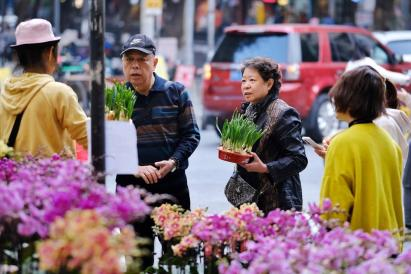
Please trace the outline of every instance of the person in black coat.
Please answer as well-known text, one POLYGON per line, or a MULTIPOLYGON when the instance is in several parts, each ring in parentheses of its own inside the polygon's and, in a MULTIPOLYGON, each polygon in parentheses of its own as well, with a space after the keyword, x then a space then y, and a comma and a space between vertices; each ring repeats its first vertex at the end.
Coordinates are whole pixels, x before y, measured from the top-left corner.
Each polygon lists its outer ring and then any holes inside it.
POLYGON ((267 214, 271 210, 278 208, 285 210, 291 209, 302 210, 303 201, 301 184, 299 174, 307 166, 307 160, 301 134, 301 122, 298 112, 278 97, 281 85, 281 73, 277 64, 268 58, 256 57, 245 62, 241 70, 242 74, 241 90, 246 102, 242 106, 242 113, 256 124, 260 129, 264 129, 264 135, 253 147, 253 158, 251 162, 244 164, 239 164, 237 168, 240 176, 254 187, 260 191, 257 206, 267 214))

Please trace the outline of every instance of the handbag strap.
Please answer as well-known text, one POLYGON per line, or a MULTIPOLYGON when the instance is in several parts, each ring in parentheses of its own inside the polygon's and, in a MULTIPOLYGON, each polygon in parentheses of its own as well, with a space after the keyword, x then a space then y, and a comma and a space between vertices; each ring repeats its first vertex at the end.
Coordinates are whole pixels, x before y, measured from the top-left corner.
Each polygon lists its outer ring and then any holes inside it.
MULTIPOLYGON (((9 147, 14 147, 19 129, 21 123, 22 117, 28 105, 38 93, 36 93, 30 100, 22 112, 17 115, 10 135, 8 140, 7 145, 9 147)), ((40 87, 40 89, 44 88, 47 84, 51 83, 51 81, 49 82, 47 82, 40 87)))
POLYGON ((238 175, 239 172, 238 171, 237 164, 235 164, 234 167, 233 175, 236 179, 237 178, 239 174, 238 175))
POLYGON ((16 139, 20 126, 23 114, 24 114, 24 111, 20 113, 16 116, 15 122, 14 122, 12 130, 8 140, 7 145, 9 147, 14 147, 16 139))

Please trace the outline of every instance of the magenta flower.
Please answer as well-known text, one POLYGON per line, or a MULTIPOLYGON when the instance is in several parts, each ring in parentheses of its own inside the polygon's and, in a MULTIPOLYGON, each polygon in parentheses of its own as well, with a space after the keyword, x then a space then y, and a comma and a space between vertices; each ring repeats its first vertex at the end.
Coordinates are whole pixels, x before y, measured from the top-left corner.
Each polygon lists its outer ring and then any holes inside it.
POLYGON ((192 228, 192 234, 201 240, 212 245, 224 244, 223 243, 229 240, 235 231, 236 227, 232 218, 222 215, 221 216, 217 215, 213 215, 205 218, 201 220, 196 224, 192 228))
POLYGON ((37 159, 30 157, 26 158, 21 162, 17 162, 7 159, 0 159, 0 198, 2 202, 0 206, 0 225, 11 219, 17 220, 18 226, 18 233, 23 236, 35 236, 46 237, 51 223, 58 217, 63 217, 65 213, 73 209, 94 209, 101 214, 113 226, 121 227, 130 222, 143 219, 152 209, 143 201, 150 198, 148 193, 133 187, 125 188, 119 186, 117 195, 107 193, 104 186, 97 183, 89 167, 76 160, 62 159, 57 155, 51 158, 43 159, 37 159))

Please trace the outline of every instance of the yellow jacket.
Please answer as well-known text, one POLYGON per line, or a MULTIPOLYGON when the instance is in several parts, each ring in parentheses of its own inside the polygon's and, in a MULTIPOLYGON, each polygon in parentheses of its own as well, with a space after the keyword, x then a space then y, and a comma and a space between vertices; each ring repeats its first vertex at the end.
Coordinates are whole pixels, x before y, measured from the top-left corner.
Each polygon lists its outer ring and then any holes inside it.
POLYGON ((362 229, 367 232, 375 229, 396 231, 403 228, 402 187, 401 183, 402 169, 402 159, 401 152, 398 146, 384 130, 372 123, 366 124, 357 124, 340 133, 332 140, 327 152, 320 196, 321 201, 328 197, 335 204, 339 204, 342 209, 346 211, 348 215, 331 216, 337 217, 344 221, 349 221, 352 229, 362 229))
POLYGON ((52 76, 46 74, 24 73, 21 76, 13 77, 6 83, 4 92, 0 93, 0 139, 7 142, 11 132, 17 114, 24 112, 16 140, 15 147, 15 152, 27 153, 40 156, 49 156, 55 153, 61 153, 70 156, 74 156, 75 150, 73 144, 73 140, 75 140, 87 149, 87 144, 86 115, 78 103, 77 97, 73 90, 68 86, 60 82, 56 82, 52 76))

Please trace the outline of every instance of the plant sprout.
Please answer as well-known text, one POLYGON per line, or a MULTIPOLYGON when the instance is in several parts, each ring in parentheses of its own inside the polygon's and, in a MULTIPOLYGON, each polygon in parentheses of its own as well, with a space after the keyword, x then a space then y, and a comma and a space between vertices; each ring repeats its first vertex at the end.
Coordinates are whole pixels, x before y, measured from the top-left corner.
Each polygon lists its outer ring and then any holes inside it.
POLYGON ((120 83, 115 83, 113 87, 105 89, 106 114, 108 120, 128 120, 131 118, 134 107, 135 102, 137 98, 135 94, 131 89, 120 83))
POLYGON ((223 149, 224 149, 239 153, 250 153, 254 144, 263 136, 264 131, 258 129, 256 125, 253 122, 237 112, 234 113, 230 121, 227 120, 224 122, 222 130, 218 129, 221 133, 221 142, 223 149))

